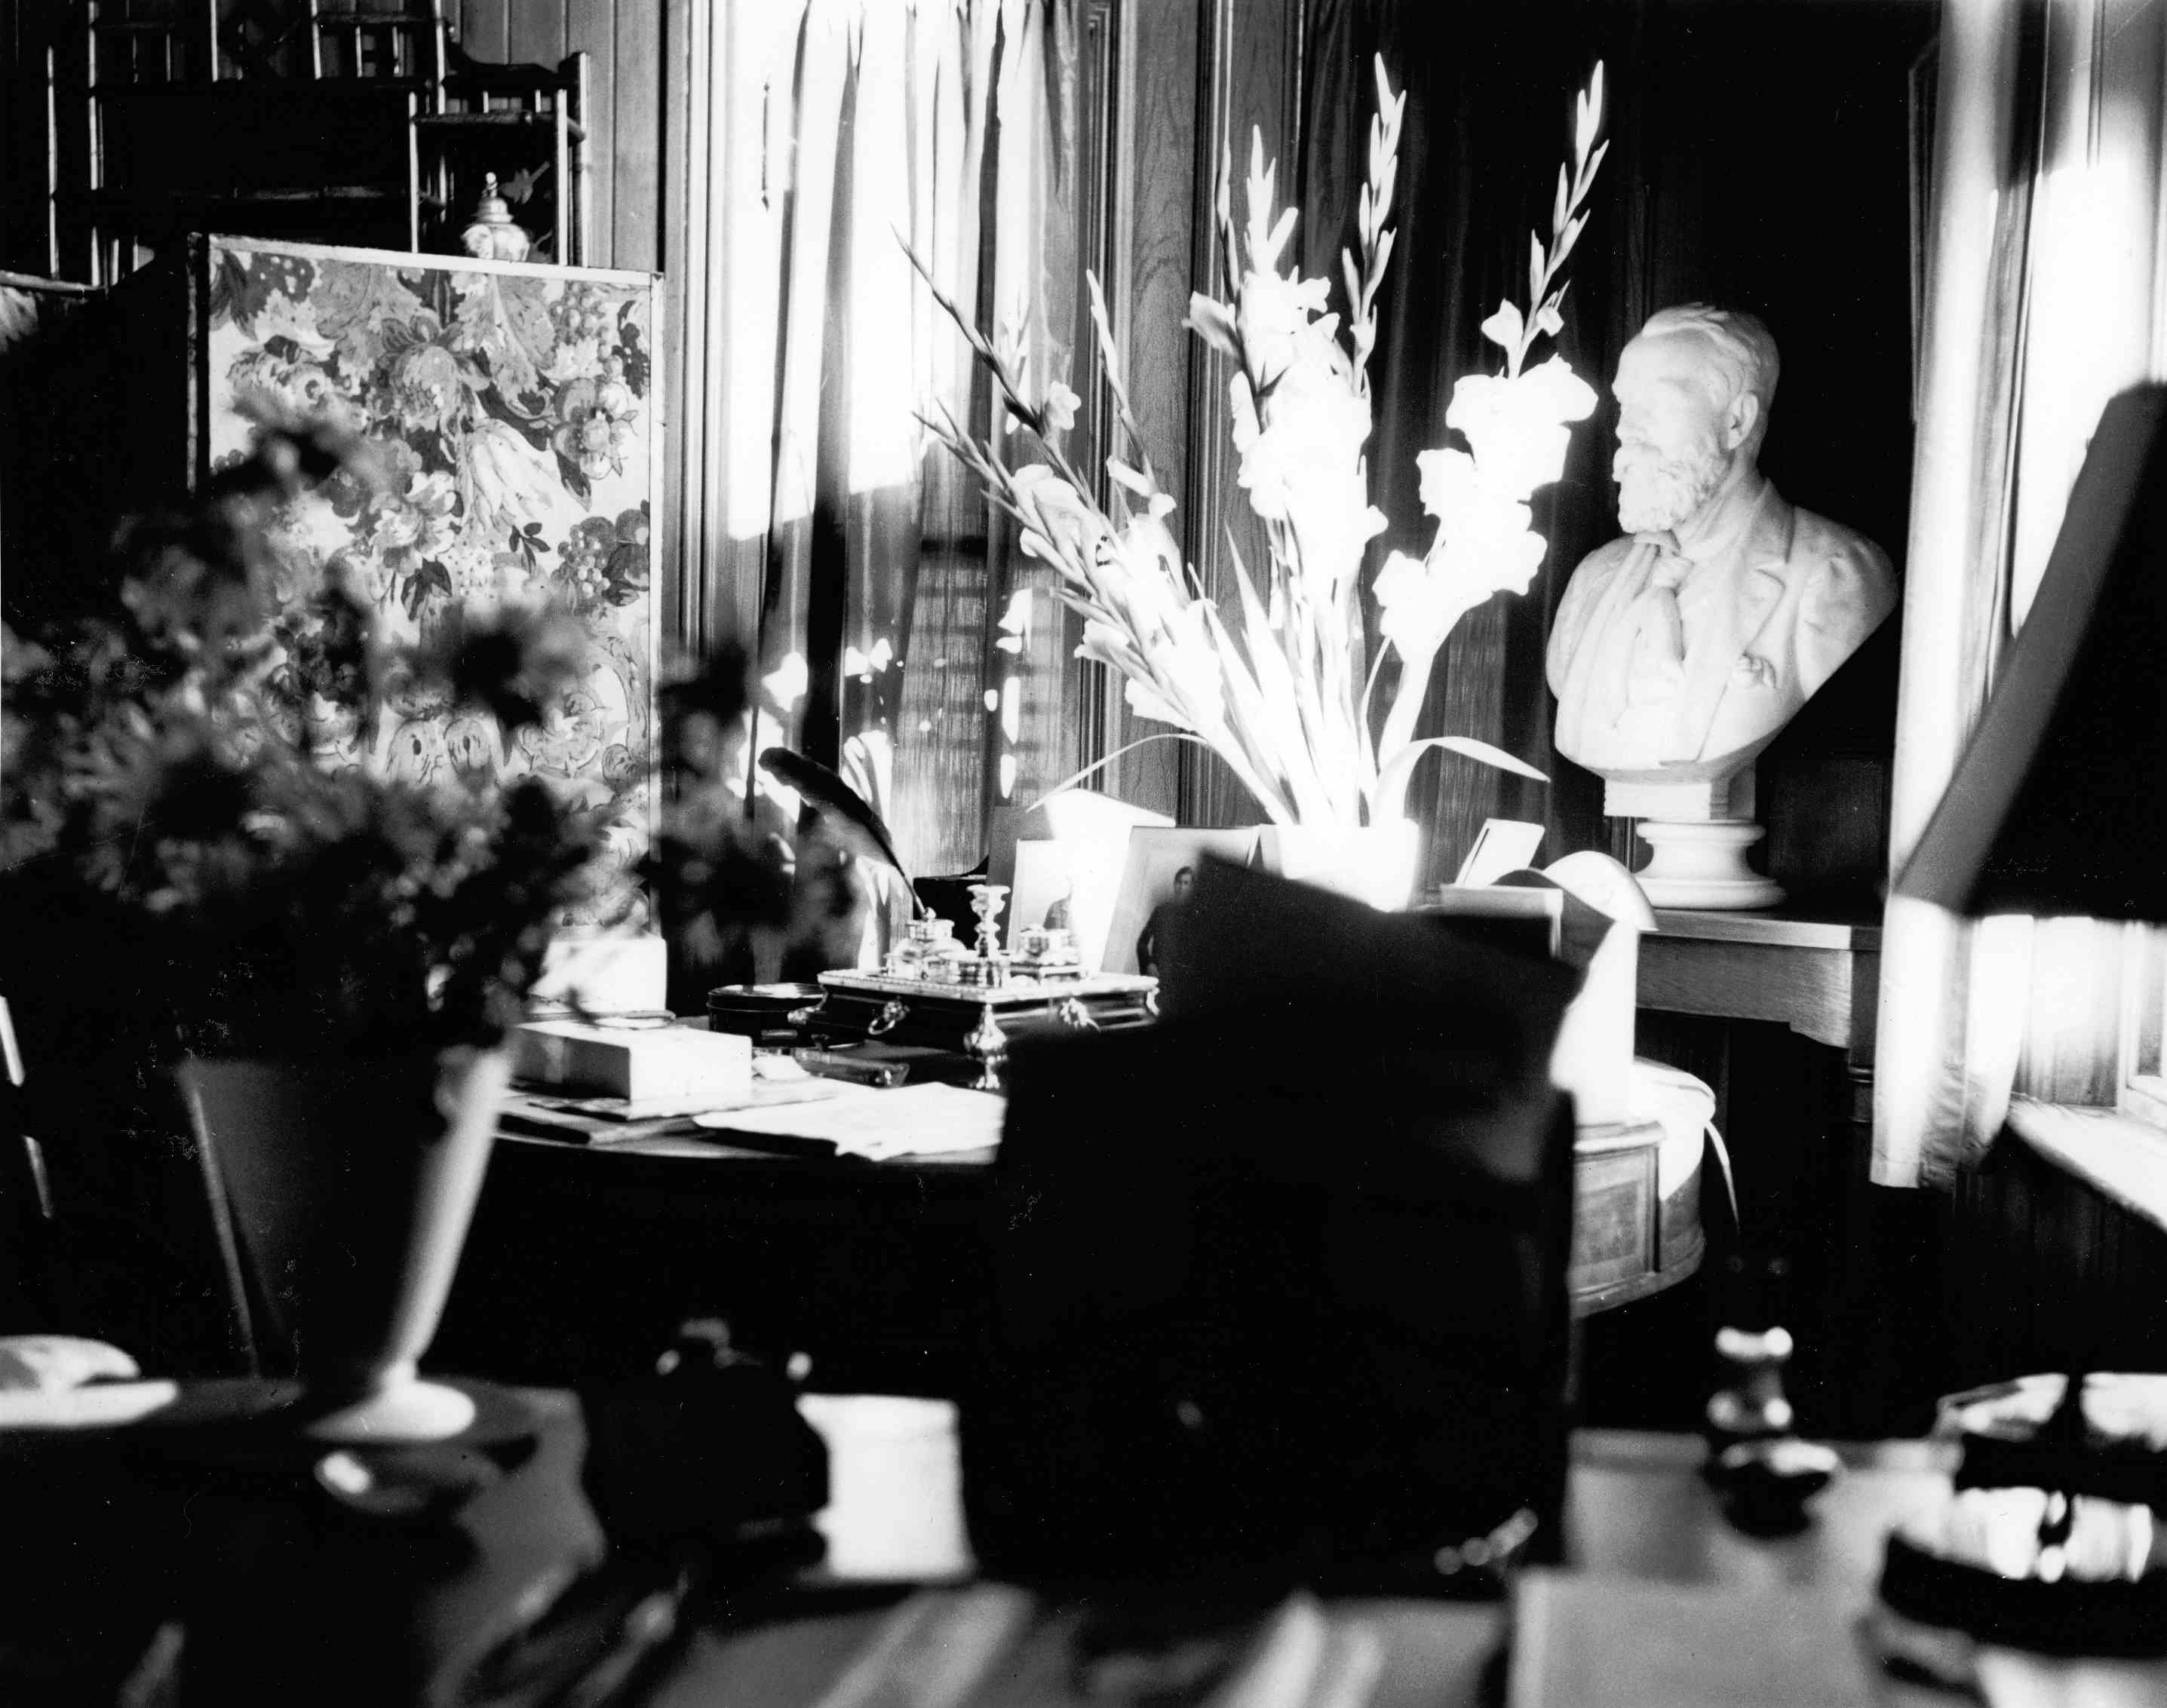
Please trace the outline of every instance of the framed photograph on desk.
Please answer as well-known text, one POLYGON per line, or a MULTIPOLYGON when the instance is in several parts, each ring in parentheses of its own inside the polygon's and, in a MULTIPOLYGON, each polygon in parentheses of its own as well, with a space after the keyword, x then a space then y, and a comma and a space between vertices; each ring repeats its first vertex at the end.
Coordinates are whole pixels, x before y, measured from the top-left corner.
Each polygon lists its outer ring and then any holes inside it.
POLYGON ((1179 907, 1202 859, 1208 855, 1244 867, 1253 862, 1258 835, 1258 828, 1218 829, 1139 828, 1130 832, 1127 855, 1100 965, 1106 972, 1154 973, 1156 966, 1145 964, 1152 959, 1158 932, 1163 927, 1168 909, 1179 907))
POLYGON ((1073 932, 1079 958, 1086 969, 1099 969, 1108 949, 1110 928, 1124 877, 1123 850, 1118 846, 1085 841, 1046 839, 1018 842, 1013 890, 1007 916, 1007 947, 1016 952, 1022 932, 1033 928, 1066 928, 1073 932))

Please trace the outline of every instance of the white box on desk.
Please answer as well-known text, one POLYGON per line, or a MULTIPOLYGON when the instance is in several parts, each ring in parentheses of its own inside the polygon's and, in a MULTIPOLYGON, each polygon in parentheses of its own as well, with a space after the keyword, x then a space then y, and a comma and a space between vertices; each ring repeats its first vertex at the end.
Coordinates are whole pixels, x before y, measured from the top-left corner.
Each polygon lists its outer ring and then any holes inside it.
POLYGON ((750 1096, 752 1040, 745 1036, 679 1026, 640 1029, 555 1019, 525 1023, 516 1032, 515 1075, 544 1085, 634 1101, 713 1094, 720 1100, 750 1096))
POLYGON ((1624 1124, 1632 1118, 1629 1092, 1634 1050, 1639 931, 1635 926, 1612 919, 1560 887, 1442 886, 1423 912, 1449 916, 1483 928, 1497 941, 1508 930, 1532 946, 1546 933, 1550 955, 1582 968, 1583 982, 1565 1016, 1550 1062, 1552 1080, 1575 1097, 1577 1120, 1584 1126, 1624 1124))

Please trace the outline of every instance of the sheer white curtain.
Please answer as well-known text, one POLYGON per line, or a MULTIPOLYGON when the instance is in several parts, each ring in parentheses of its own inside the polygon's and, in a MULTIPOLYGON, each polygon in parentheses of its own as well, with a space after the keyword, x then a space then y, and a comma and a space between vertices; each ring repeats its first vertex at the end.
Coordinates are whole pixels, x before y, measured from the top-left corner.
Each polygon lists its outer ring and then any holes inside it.
POLYGON ((942 289, 988 332, 1013 331, 1036 378, 1066 377, 1074 316, 1074 0, 720 0, 695 8, 690 155, 699 280, 688 288, 684 477, 696 501, 686 537, 686 632, 755 644, 779 738, 840 769, 879 806, 918 870, 961 871, 978 861, 999 793, 1057 776, 1060 690, 1067 673, 1060 612, 1029 561, 1011 552, 973 484, 925 432, 918 416, 944 407, 983 429, 989 402, 961 337, 917 280, 904 245, 925 260, 942 289), (1024 606, 1005 636, 996 623, 1020 593, 1024 606))
MULTIPOLYGON (((2163 154, 2167 154, 2167 0, 1947 0, 1941 39, 1930 229, 1932 275, 1910 537, 1892 819, 1892 871, 1899 871, 1942 794, 1991 685, 1996 658, 2031 606, 2099 411, 2118 389, 2167 370, 2167 201, 2162 201, 2163 154)), ((1884 1185, 1942 1184, 1994 1140, 2015 1088, 2027 1065, 2112 1052, 2116 934, 2079 922, 1995 920, 1968 926, 1932 907, 1898 898, 1885 916, 1877 1065, 1873 1177, 1884 1185)))

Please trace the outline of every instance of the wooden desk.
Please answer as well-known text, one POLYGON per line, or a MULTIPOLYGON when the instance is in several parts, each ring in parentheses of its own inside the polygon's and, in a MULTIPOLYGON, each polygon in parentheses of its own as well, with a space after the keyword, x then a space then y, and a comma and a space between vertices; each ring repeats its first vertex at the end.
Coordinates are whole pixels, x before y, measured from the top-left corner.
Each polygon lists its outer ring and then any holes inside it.
MULTIPOLYGON (((1573 1432, 1568 1487, 1566 1559, 1572 1569, 1686 1584, 1809 1584, 1862 1594, 1877 1582, 1887 1526, 1935 1495, 1954 1463, 1951 1451, 1940 1443, 1916 1440, 1841 1446, 1846 1472, 1814 1500, 1814 1524, 1797 1536, 1749 1536, 1728 1526, 1709 1484, 1699 1475, 1706 1448, 1698 1436, 1587 1429, 1573 1432)), ((799 1407, 830 1447, 832 1504, 819 1522, 829 1546, 829 1563, 814 1581, 957 1581, 974 1572, 962 1520, 954 1406, 946 1401, 868 1395, 811 1395, 799 1407)))
MULTIPOLYGON (((796 1603, 758 1622, 701 1635, 658 1700, 672 1705, 744 1700, 773 1705, 968 1702, 974 1708, 1068 1708, 1145 1700, 1140 1689, 1090 1690, 1073 1641, 1088 1605, 1036 1597, 1015 1586, 975 1582, 960 1512, 953 1411, 942 1403, 854 1396, 808 1399, 802 1407, 830 1446, 834 1502, 822 1520, 830 1559, 796 1603)), ((1945 1450, 1922 1441, 1845 1447, 1846 1473, 1815 1500, 1812 1526, 1794 1537, 1752 1538, 1729 1528, 1698 1469, 1703 1448, 1692 1437, 1583 1430, 1574 1438, 1567 1515, 1570 1574, 1596 1578, 1648 1615, 1629 1640, 1650 1646, 1745 1610, 1762 1615, 1724 1626, 1722 1638, 1749 1659, 1774 1654, 1808 1610, 1841 1634, 1871 1603, 1888 1527, 1944 1488, 1945 1450)), ((1333 1634, 1358 1631, 1372 1647, 1374 1673, 1353 1700, 1372 1705, 1473 1705, 1497 1700, 1491 1668, 1512 1620, 1498 1604, 1366 1600, 1327 1604, 1322 1613, 1333 1634)), ((2111 1708, 2159 1701, 2167 1689, 2167 1666, 2046 1662, 2002 1652, 1995 1659, 2053 1692, 2027 1700, 2085 1700, 2111 1708)), ((1891 1708, 1940 1708, 1950 1700, 1875 1679, 1868 1694, 1862 1667, 1858 1700, 1891 1708)), ((1243 1700, 1311 1703, 1330 1696, 1284 1689, 1243 1700)), ((1752 1699, 1772 1705, 1809 1699, 1778 1694, 1752 1699)))
MULTIPOLYGON (((437 1365, 517 1383, 567 1385, 638 1368, 686 1318, 710 1315, 729 1320, 742 1345, 779 1364, 803 1353, 818 1388, 952 1394, 976 1356, 990 1282, 981 1227, 990 1150, 882 1162, 776 1154, 734 1146, 723 1133, 588 1145, 501 1134, 432 1359, 437 1365)), ((1655 1255, 1657 1129, 1584 1129, 1577 1162, 1582 1220, 1574 1247, 1574 1315, 1600 1313, 1677 1285, 1698 1271, 1704 1249, 1696 1221, 1655 1255)))
POLYGON ((710 1315, 729 1322, 739 1345, 778 1363, 804 1354, 815 1387, 952 1393, 974 1351, 980 1312, 990 1290, 980 1231, 986 1154, 880 1163, 760 1154, 701 1139, 655 1139, 598 1147, 506 1135, 500 1138, 431 1362, 438 1367, 516 1381, 570 1385, 641 1370, 685 1319, 710 1315))

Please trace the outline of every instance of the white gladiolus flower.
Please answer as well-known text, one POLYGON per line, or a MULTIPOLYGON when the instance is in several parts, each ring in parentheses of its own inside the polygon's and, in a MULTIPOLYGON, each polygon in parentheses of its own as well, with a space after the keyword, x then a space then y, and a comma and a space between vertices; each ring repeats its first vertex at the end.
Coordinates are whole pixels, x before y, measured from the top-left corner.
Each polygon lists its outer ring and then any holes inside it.
POLYGON ((1121 654, 1128 651, 1126 637, 1121 631, 1095 619, 1086 619, 1082 640, 1077 650, 1077 656, 1102 664, 1116 664, 1121 654))
POLYGON ((1417 461, 1420 473, 1419 500, 1426 513, 1441 521, 1462 513, 1476 499, 1480 488, 1474 458, 1465 452, 1447 448, 1417 452, 1417 461))
POLYGON ((1022 548, 1060 567, 1071 563, 1089 563, 1105 531, 1105 521, 1095 507, 1071 485, 1044 464, 1031 464, 1013 472, 1015 500, 1028 519, 1022 548))
POLYGON ((1126 681, 1124 691, 1125 701, 1131 711, 1138 717, 1168 724, 1183 730, 1193 729, 1192 722, 1174 708, 1145 679, 1131 676, 1126 681))
POLYGON ((1417 654, 1431 649, 1433 635, 1440 639, 1449 625, 1444 616, 1444 589, 1428 575, 1425 562, 1402 551, 1391 552, 1371 586, 1380 608, 1379 627, 1382 636, 1406 654, 1417 654))
POLYGON ((1136 715, 1209 735, 1223 726, 1221 669, 1204 605, 1195 602, 1174 613, 1149 648, 1155 675, 1168 685, 1163 693, 1157 682, 1131 674, 1124 690, 1126 702, 1136 715))
POLYGON ((1566 423, 1583 419, 1595 407, 1595 394, 1561 359, 1554 357, 1513 378, 1487 375, 1465 376, 1456 383, 1445 421, 1468 439, 1484 484, 1494 492, 1523 497, 1560 478, 1571 436, 1566 423))
POLYGON ((1246 377, 1238 374, 1229 383, 1232 438, 1241 458, 1237 478, 1258 515, 1268 521, 1319 521, 1324 510, 1352 510, 1332 532, 1339 536, 1356 531, 1356 520, 1369 510, 1367 490, 1360 479, 1360 456, 1371 429, 1367 400, 1354 393, 1343 361, 1333 361, 1337 346, 1312 339, 1275 384, 1261 419, 1246 377))
POLYGON ((1057 431, 1064 431, 1073 426, 1082 400, 1077 393, 1063 382, 1057 380, 1050 384, 1041 405, 1041 410, 1047 427, 1057 431))
POLYGON ((1107 609, 1128 624, 1138 644, 1147 647, 1174 624, 1184 601, 1179 550, 1163 522, 1150 517, 1134 517, 1121 535, 1100 541, 1095 568, 1097 590, 1107 609))
POLYGON ((1255 372, 1268 384, 1296 362, 1312 330, 1312 317, 1324 314, 1328 299, 1329 283, 1322 278, 1282 278, 1271 272, 1250 272, 1242 281, 1236 318, 1239 335, 1255 372))
MULTIPOLYGON (((1086 277, 1110 413, 1090 468, 1072 467, 1060 438, 1082 415, 1084 399, 1059 381, 1024 391, 1009 321, 991 344, 959 304, 934 291, 982 362, 1012 395, 1036 397, 1042 465, 1010 467, 999 436, 976 437, 946 415, 934 431, 1020 519, 1021 549, 1059 568, 1061 603, 1085 619, 1076 655, 1116 674, 1131 713, 1191 736, 1216 753, 1278 824, 1391 825, 1402 815, 1433 658, 1460 616, 1502 590, 1523 592, 1546 553, 1527 500, 1564 473, 1571 424, 1592 414, 1597 396, 1560 358, 1529 365, 1539 341, 1561 332, 1566 263, 1587 218, 1582 206, 1599 163, 1600 74, 1577 108, 1573 153, 1560 178, 1548 238, 1532 237, 1525 305, 1507 300, 1481 329, 1504 353, 1502 373, 1460 379, 1445 414, 1460 444, 1420 453, 1421 504, 1436 526, 1427 555, 1392 553, 1373 584, 1383 642, 1403 658, 1396 675, 1369 670, 1359 595, 1368 546, 1387 526, 1370 495, 1370 365, 1379 341, 1378 293, 1392 254, 1398 147, 1406 106, 1380 64, 1354 236, 1328 279, 1307 278, 1284 259, 1298 225, 1253 133, 1244 221, 1236 225, 1233 187, 1221 181, 1214 211, 1234 285, 1227 300, 1191 293, 1184 323, 1226 370, 1236 478, 1258 527, 1226 526, 1207 493, 1197 535, 1219 566, 1206 597, 1168 521, 1175 502, 1151 472, 1122 373, 1122 354, 1096 279, 1086 277)), ((1025 633, 1010 604, 995 644, 1020 652, 1025 633)))
POLYGON ((1206 722, 1217 722, 1216 713, 1222 697, 1221 671, 1217 649, 1209 627, 1207 607, 1201 601, 1190 603, 1175 613, 1163 633, 1172 643, 1162 658, 1163 673, 1171 679, 1185 702, 1206 722))
POLYGON ((1397 551, 1391 555, 1372 588, 1380 605, 1380 631, 1406 655, 1418 656, 1434 651, 1460 616, 1498 592, 1524 593, 1546 550, 1546 542, 1530 527, 1531 514, 1526 503, 1500 498, 1476 488, 1470 501, 1458 504, 1429 554, 1421 561, 1397 551))
POLYGON ((1445 541, 1439 568, 1449 579, 1464 579, 1471 589, 1480 589, 1476 602, 1495 591, 1523 594, 1541 563, 1547 542, 1532 529, 1529 505, 1518 501, 1491 501, 1475 506, 1445 541))

